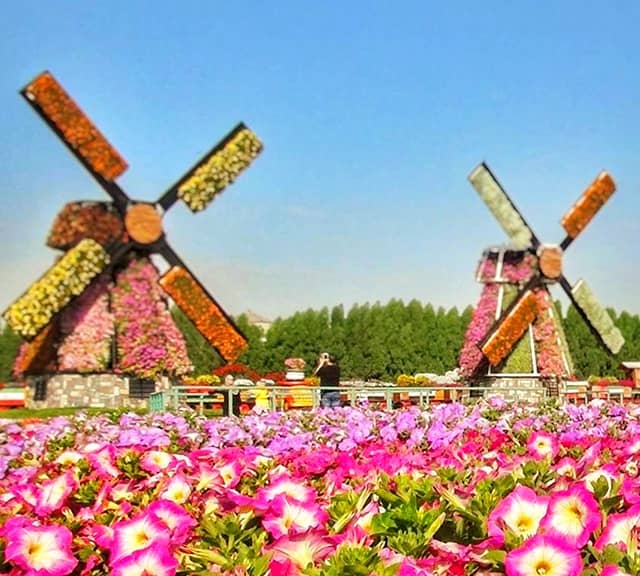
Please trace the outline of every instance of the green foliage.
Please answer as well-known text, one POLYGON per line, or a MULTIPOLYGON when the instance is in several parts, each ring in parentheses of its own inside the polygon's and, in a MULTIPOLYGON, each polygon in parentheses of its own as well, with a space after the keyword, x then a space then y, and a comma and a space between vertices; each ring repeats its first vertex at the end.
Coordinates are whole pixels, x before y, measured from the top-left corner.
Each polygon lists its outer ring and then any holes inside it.
POLYGON ((232 571, 237 568, 238 572, 250 576, 262 576, 268 572, 269 555, 263 555, 262 550, 267 538, 267 533, 261 529, 259 521, 251 512, 240 514, 227 514, 223 516, 209 515, 204 518, 197 529, 199 542, 187 550, 186 568, 195 573, 213 573, 205 570, 209 564, 216 564, 222 571, 232 571))
POLYGON ((319 567, 306 569, 303 573, 308 576, 394 576, 397 572, 397 565, 385 566, 381 560, 379 554, 379 548, 371 548, 356 544, 343 544, 337 550, 324 564, 319 567))
POLYGON ((14 333, 8 325, 5 325, 0 335, 0 382, 5 382, 10 381, 12 377, 11 374, 14 360, 16 356, 22 340, 18 335, 14 333))

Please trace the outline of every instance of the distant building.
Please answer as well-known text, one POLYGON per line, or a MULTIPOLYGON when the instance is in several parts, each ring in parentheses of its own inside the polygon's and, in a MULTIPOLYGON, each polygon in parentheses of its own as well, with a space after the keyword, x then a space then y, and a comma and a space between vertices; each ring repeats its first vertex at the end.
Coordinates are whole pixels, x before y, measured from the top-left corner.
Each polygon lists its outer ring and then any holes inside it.
POLYGON ((249 324, 257 326, 261 328, 265 334, 271 326, 273 322, 269 319, 254 312, 250 310, 245 313, 249 324))

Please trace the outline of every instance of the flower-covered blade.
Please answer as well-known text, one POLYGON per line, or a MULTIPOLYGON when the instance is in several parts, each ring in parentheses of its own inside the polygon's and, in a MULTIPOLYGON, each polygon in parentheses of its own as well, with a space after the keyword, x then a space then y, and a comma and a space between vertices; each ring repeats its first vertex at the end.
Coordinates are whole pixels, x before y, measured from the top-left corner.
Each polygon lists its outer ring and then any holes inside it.
POLYGON ((122 235, 123 231, 122 220, 112 204, 100 202, 72 202, 66 204, 56 217, 47 239, 47 247, 63 250, 67 250, 86 238, 91 238, 105 247, 122 235))
POLYGON ((624 338, 603 306, 596 300, 595 296, 585 281, 581 279, 573 286, 568 294, 575 305, 585 318, 604 344, 613 354, 617 354, 625 343, 624 338))
POLYGON ((186 269, 180 266, 174 266, 160 278, 160 285, 175 303, 194 324, 198 330, 204 337, 221 355, 228 362, 232 362, 240 356, 247 346, 247 340, 230 318, 201 285, 186 269))
POLYGON ((104 180, 111 181, 121 175, 128 167, 126 162, 92 122, 49 72, 43 72, 21 91, 25 98, 47 122, 50 126, 80 161, 92 171, 100 175, 104 180))
POLYGON ((515 248, 523 249, 539 243, 534 234, 505 191, 498 182, 487 166, 483 162, 469 175, 469 180, 487 206, 509 237, 515 248))
POLYGON ((603 171, 598 176, 594 181, 584 192, 578 200, 563 217, 561 221, 563 227, 571 239, 576 238, 588 224, 616 190, 616 186, 614 180, 608 173, 603 171))
POLYGON ((242 124, 240 124, 195 165, 187 174, 173 189, 177 189, 177 195, 194 213, 206 208, 210 202, 228 186, 233 183, 239 174, 249 166, 262 150, 263 145, 254 133, 242 124))
POLYGON ((538 311, 538 306, 535 294, 530 290, 526 290, 512 307, 505 312, 498 321, 496 327, 490 334, 482 346, 482 351, 492 365, 497 365, 503 360, 526 331, 528 327, 536 318, 538 311))
POLYGON ((74 298, 81 294, 97 275, 101 273, 109 263, 110 257, 103 247, 92 239, 85 239, 70 250, 17 300, 3 314, 4 319, 14 331, 26 339, 34 338, 44 327, 48 325, 55 315, 74 298))

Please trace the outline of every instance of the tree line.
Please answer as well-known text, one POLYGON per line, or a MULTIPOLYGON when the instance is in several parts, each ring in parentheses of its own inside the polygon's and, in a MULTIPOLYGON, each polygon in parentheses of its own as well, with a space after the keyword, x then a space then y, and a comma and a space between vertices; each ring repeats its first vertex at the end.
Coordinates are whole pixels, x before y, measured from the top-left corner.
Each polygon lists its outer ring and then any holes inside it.
MULTIPOLYGON (((285 358, 303 357, 311 371, 319 352, 328 351, 338 358, 344 378, 395 380, 398 375, 425 372, 441 374, 456 367, 465 332, 473 311, 470 305, 460 312, 456 307, 446 309, 414 300, 407 303, 393 298, 388 303, 355 304, 346 313, 342 305, 298 312, 289 317, 276 319, 266 334, 258 326, 250 325, 245 314, 234 319, 249 341, 248 349, 237 361, 260 373, 283 371, 285 358)), ((624 360, 640 360, 640 316, 608 310, 627 341, 618 356, 611 355, 602 347, 574 308, 570 306, 562 319, 576 374, 580 378, 607 375, 621 377, 620 362, 624 360)), ((178 308, 172 308, 173 317, 184 335, 196 374, 205 374, 224 363, 178 308)), ((20 339, 6 325, 0 334, 0 381, 8 381, 20 339)))

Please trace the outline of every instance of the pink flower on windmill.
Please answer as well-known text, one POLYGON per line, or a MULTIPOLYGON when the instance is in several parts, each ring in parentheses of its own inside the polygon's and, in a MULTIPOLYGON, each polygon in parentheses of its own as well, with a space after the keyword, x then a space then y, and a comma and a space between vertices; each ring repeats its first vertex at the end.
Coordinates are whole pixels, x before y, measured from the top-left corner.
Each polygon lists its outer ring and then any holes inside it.
POLYGON ((541 521, 547 512, 548 508, 549 497, 537 495, 532 489, 524 486, 517 486, 510 494, 503 499, 489 515, 488 520, 488 535, 496 539, 500 546, 504 541, 505 530, 509 530, 517 536, 527 539, 537 533, 541 521))
POLYGON ((4 557, 7 562, 21 569, 24 574, 35 576, 65 576, 73 572, 78 562, 71 552, 72 535, 68 528, 59 525, 41 526, 35 524, 24 516, 10 518, 0 530, 0 537, 4 538, 6 542, 4 557))
POLYGON ((592 493, 585 488, 581 483, 575 483, 567 490, 553 493, 549 502, 549 507, 546 515, 542 521, 541 526, 545 534, 556 536, 579 548, 585 545, 594 531, 600 527, 602 516, 599 506, 592 493))
POLYGON ((562 539, 557 537, 544 535, 536 535, 529 539, 520 547, 509 552, 505 559, 506 576, 579 576, 583 568, 583 563, 579 550, 562 539))

